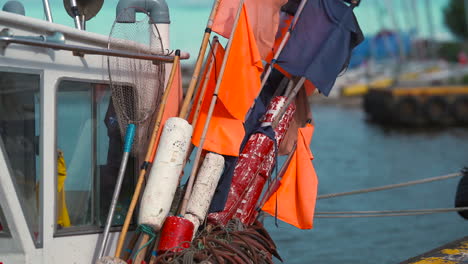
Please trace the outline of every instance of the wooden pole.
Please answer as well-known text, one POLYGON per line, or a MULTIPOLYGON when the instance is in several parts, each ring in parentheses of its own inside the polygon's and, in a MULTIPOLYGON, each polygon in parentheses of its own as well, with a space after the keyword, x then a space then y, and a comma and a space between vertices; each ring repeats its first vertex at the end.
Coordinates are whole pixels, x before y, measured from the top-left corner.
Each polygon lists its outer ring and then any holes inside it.
POLYGON ((227 64, 227 60, 232 46, 232 39, 237 28, 238 23, 243 6, 245 0, 241 0, 240 2, 234 22, 234 25, 231 32, 228 44, 218 78, 215 89, 208 112, 203 131, 201 136, 199 145, 193 165, 192 169, 187 186, 187 189, 184 196, 181 206, 180 211, 180 215, 185 215, 187 207, 188 201, 190 197, 195 179, 196 174, 198 170, 198 166, 201 156, 203 150, 203 146, 209 126, 213 113, 215 105, 217 101, 217 95, 219 91, 225 70, 227 64))
POLYGON ((295 99, 295 98, 297 94, 304 84, 306 80, 306 78, 305 77, 301 77, 294 87, 293 89, 288 96, 286 101, 283 106, 280 110, 278 114, 272 122, 272 127, 275 128, 278 124, 281 119, 281 118, 286 111, 289 106, 295 99))
POLYGON ((136 244, 140 236, 140 233, 136 231, 135 232, 132 238, 128 244, 126 249, 123 254, 122 260, 127 261, 131 255, 132 251, 133 251, 136 244))
POLYGON ((297 147, 297 141, 293 146, 292 150, 291 151, 288 155, 286 160, 278 173, 273 181, 267 189, 263 197, 257 204, 257 208, 261 209, 268 200, 269 200, 270 196, 278 190, 280 181, 284 175, 290 163, 291 162, 297 147))
POLYGON ((275 53, 270 66, 267 69, 264 76, 263 77, 261 87, 262 88, 265 86, 266 82, 271 74, 273 68, 275 63, 285 46, 290 37, 290 35, 300 16, 308 0, 302 0, 297 10, 291 23, 290 27, 283 38, 280 44, 280 45, 275 53))
MULTIPOLYGON (((146 247, 135 254, 137 254, 137 256, 135 256, 135 260, 134 263, 142 263, 143 259, 144 260, 146 253, 146 248, 148 247, 146 247)), ((147 234, 143 233, 143 236, 140 242, 138 247, 137 248, 138 251, 140 249, 148 243, 150 238, 147 234)))
POLYGON ((200 49, 195 66, 193 75, 183 102, 180 112, 179 117, 185 119, 187 118, 190 103, 197 83, 202 66, 203 61, 211 32, 211 29, 221 0, 215 0, 214 2, 205 31, 200 49))
MULTIPOLYGON (((196 104, 195 106, 194 104, 195 110, 194 115, 192 121, 192 127, 195 129, 201 109, 202 104, 204 96, 205 95, 208 84, 210 78, 210 74, 209 74, 213 69, 214 65, 216 65, 215 61, 213 60, 217 60, 215 56, 209 65, 208 64, 207 74, 204 79, 203 85, 200 92, 199 98, 196 104)), ((216 54, 218 47, 219 42, 217 37, 214 37, 212 43, 214 57, 216 54)))
POLYGON ((171 88, 178 66, 180 62, 180 50, 176 50, 176 54, 172 68, 167 85, 162 98, 158 111, 154 127, 152 133, 147 153, 143 164, 141 168, 136 187, 123 225, 116 248, 115 257, 118 258, 120 257, 123 246, 133 213, 140 195, 142 187, 148 167, 153 162, 155 153, 157 136, 159 131, 164 111, 171 88))

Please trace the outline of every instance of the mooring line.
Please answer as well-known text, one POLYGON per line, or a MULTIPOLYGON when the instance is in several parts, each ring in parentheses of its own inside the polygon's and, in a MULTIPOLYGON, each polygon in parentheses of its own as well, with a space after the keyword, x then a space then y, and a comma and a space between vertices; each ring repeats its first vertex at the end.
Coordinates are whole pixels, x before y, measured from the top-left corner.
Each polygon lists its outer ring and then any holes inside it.
POLYGON ((458 173, 454 173, 446 175, 435 177, 418 180, 403 183, 387 185, 383 186, 364 189, 354 191, 337 193, 322 195, 317 196, 317 200, 337 197, 344 196, 374 192, 392 189, 409 186, 414 185, 427 183, 437 181, 449 179, 457 177, 460 177, 464 175, 464 172, 456 172, 458 173))
POLYGON ((468 207, 460 207, 456 208, 445 208, 425 209, 421 209, 399 210, 391 210, 369 211, 346 211, 324 212, 318 212, 315 214, 316 216, 321 215, 330 215, 328 216, 337 215, 360 215, 381 214, 383 215, 388 214, 392 214, 415 213, 438 213, 462 211, 468 210, 468 207))
MULTIPOLYGON (((314 218, 355 218, 378 217, 385 217, 408 216, 413 216, 433 214, 438 213, 442 213, 462 211, 468 210, 468 207, 460 207, 458 208, 435 209, 423 210, 407 210, 407 213, 389 213, 367 214, 361 214, 354 212, 346 212, 350 214, 339 215, 329 214, 319 214, 314 216, 314 218)), ((397 210, 393 212, 398 212, 397 210)), ((404 211, 406 210, 401 210, 404 211)), ((371 212, 373 211, 368 211, 371 212)))

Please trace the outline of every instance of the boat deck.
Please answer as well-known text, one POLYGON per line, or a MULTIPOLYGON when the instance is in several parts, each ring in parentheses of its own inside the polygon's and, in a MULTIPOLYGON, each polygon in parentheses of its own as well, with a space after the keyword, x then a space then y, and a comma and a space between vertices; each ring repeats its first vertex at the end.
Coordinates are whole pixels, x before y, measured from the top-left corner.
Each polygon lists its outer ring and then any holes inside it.
POLYGON ((416 257, 410 259, 401 263, 402 264, 455 264, 468 263, 468 236, 461 239, 447 244, 416 257))

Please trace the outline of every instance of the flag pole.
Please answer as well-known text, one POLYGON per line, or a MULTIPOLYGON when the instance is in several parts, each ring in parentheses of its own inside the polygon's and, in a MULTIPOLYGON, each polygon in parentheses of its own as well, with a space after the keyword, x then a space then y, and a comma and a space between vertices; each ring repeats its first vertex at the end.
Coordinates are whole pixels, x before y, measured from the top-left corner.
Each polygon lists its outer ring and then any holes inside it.
POLYGON ((288 155, 283 165, 273 181, 267 189, 263 197, 257 204, 256 208, 261 209, 264 205, 269 199, 278 189, 280 185, 280 182, 286 172, 287 169, 292 160, 292 159, 297 148, 297 141, 296 144, 295 142, 291 151, 288 155))
POLYGON ((213 23, 221 0, 215 0, 209 17, 203 38, 195 66, 194 71, 181 108, 179 117, 185 119, 186 119, 188 112, 190 103, 197 83, 201 69, 203 61, 207 47, 212 29, 213 23))
POLYGON ((306 77, 301 77, 292 90, 288 96, 286 101, 283 106, 280 110, 278 114, 272 122, 272 127, 275 128, 278 124, 281 119, 281 118, 286 111, 289 106, 295 99, 295 98, 297 94, 304 84, 306 80, 306 77))
MULTIPOLYGON (((192 121, 192 126, 195 130, 197 123, 203 100, 207 88, 210 75, 211 70, 212 72, 213 66, 217 64, 216 63, 212 61, 209 65, 207 71, 206 70, 207 75, 205 77, 204 75, 204 80, 203 85, 201 89, 197 103, 194 105, 195 109, 194 115, 192 121)), ((218 47, 219 42, 218 41, 218 37, 215 36, 212 41, 212 47, 214 47, 212 51, 214 55, 213 61, 214 60, 216 60, 216 54, 218 47)))
POLYGON ((290 37, 291 33, 301 14, 308 0, 302 0, 296 12, 289 28, 282 40, 280 44, 280 45, 275 53, 270 65, 269 66, 263 77, 261 85, 261 89, 265 86, 266 82, 271 74, 273 68, 275 63, 285 46, 290 37))
POLYGON ((229 40, 223 60, 218 78, 216 85, 207 115, 203 130, 194 162, 187 186, 187 190, 186 191, 179 211, 180 215, 184 216, 186 212, 188 201, 190 197, 195 179, 195 176, 198 170, 198 167, 207 133, 214 109, 218 97, 218 93, 220 89, 225 70, 232 45, 232 40, 235 32, 237 28, 240 16, 243 9, 244 0, 241 0, 238 8, 236 16, 234 21, 234 25, 231 32, 229 40))

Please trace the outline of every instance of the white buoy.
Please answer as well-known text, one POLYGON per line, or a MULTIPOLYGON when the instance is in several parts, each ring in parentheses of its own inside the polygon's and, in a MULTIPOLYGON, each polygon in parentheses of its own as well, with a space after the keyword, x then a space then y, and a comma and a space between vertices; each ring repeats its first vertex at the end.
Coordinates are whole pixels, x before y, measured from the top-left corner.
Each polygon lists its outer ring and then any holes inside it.
POLYGON ((169 212, 179 181, 179 177, 182 171, 184 162, 190 143, 193 130, 191 125, 185 120, 180 118, 169 118, 166 122, 161 135, 155 161, 153 163, 145 189, 142 198, 139 216, 139 224, 143 224, 151 226, 155 231, 159 231, 165 219, 169 212))
POLYGON ((199 220, 200 219, 196 216, 192 214, 188 213, 186 213, 184 217, 186 219, 193 223, 194 227, 192 239, 192 241, 194 237, 195 237, 199 227, 203 221, 199 220))
POLYGON ((206 214, 208 210, 215 191, 224 168, 224 157, 218 154, 212 153, 208 153, 205 158, 196 179, 193 190, 188 203, 187 208, 187 213, 194 215, 199 219, 200 223, 204 221, 206 214))
POLYGON ((107 256, 99 259, 94 263, 97 264, 126 264, 126 262, 120 259, 113 257, 107 256))

